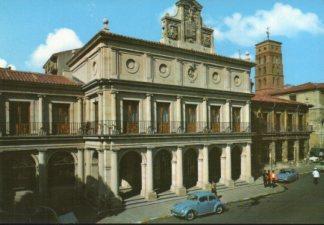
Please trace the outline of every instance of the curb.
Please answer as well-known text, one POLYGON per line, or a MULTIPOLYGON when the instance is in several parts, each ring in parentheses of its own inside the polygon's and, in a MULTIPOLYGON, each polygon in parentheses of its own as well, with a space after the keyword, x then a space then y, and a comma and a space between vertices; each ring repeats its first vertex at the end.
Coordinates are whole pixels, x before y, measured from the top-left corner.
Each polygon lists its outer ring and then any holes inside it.
MULTIPOLYGON (((283 187, 282 189, 284 189, 273 193, 268 193, 255 196, 249 198, 245 198, 233 201, 228 202, 224 202, 224 204, 230 204, 240 202, 247 201, 254 198, 268 196, 270 195, 282 193, 286 191, 283 187)), ((170 217, 170 214, 166 214, 158 217, 155 217, 151 218, 136 222, 134 223, 138 223, 143 224, 148 223, 153 220, 160 219, 162 219, 170 217)))

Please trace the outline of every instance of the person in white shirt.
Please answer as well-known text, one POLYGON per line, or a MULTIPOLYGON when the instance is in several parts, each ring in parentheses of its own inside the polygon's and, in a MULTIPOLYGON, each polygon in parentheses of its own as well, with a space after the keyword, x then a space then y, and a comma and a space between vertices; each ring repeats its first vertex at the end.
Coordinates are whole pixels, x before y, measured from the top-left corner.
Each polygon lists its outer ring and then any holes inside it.
POLYGON ((320 177, 320 173, 319 172, 316 167, 315 169, 314 167, 314 171, 312 172, 313 178, 313 182, 316 186, 317 185, 320 177))

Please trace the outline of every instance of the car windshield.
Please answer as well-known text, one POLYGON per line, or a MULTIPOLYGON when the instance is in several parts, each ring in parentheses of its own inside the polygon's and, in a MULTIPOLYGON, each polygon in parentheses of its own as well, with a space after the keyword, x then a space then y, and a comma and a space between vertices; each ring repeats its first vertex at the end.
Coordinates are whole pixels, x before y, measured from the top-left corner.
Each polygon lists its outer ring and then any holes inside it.
POLYGON ((187 200, 197 201, 198 197, 195 195, 190 194, 187 196, 187 200))
POLYGON ((283 169, 279 171, 281 172, 279 173, 289 173, 291 171, 283 169))
POLYGON ((324 162, 321 162, 320 165, 324 165, 324 162))

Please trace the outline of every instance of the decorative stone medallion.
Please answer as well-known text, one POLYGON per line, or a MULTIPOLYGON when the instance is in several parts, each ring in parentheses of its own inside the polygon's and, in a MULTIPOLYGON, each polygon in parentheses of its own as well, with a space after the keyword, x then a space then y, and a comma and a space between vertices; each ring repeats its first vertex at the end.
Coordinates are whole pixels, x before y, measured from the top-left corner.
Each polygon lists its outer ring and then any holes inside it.
POLYGON ((134 73, 138 72, 139 68, 139 64, 133 59, 131 58, 127 60, 126 63, 126 68, 128 72, 133 74, 134 73))
POLYGON ((241 84, 241 80, 239 76, 237 74, 234 78, 234 83, 236 86, 240 86, 241 84))
POLYGON ((168 77, 170 74, 170 70, 168 66, 169 65, 167 65, 163 63, 161 63, 159 67, 159 75, 164 78, 168 77))
POLYGON ((212 81, 216 84, 220 82, 221 80, 221 78, 218 72, 215 71, 212 75, 212 81))
POLYGON ((196 64, 192 64, 194 65, 190 65, 187 73, 188 77, 190 81, 191 82, 193 83, 197 78, 198 74, 197 72, 197 68, 196 64))

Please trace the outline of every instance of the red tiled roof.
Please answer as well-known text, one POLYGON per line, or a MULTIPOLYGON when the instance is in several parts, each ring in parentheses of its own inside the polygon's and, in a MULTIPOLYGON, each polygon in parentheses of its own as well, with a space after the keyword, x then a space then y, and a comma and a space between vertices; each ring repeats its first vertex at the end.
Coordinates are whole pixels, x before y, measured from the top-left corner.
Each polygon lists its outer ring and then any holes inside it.
POLYGON ((259 92, 255 94, 255 95, 252 99, 252 101, 260 102, 273 103, 283 104, 296 105, 302 105, 306 106, 307 104, 302 103, 295 101, 283 99, 269 95, 269 92, 259 92))
POLYGON ((275 95, 291 93, 302 91, 314 90, 319 89, 324 89, 324 83, 314 83, 308 82, 310 83, 300 84, 302 85, 292 86, 286 87, 280 90, 272 92, 271 95, 275 95))
POLYGON ((30 72, 18 71, 8 69, 0 68, 0 80, 13 81, 17 81, 35 83, 49 84, 58 85, 79 86, 80 86, 80 84, 65 77, 60 75, 53 75, 30 72))

